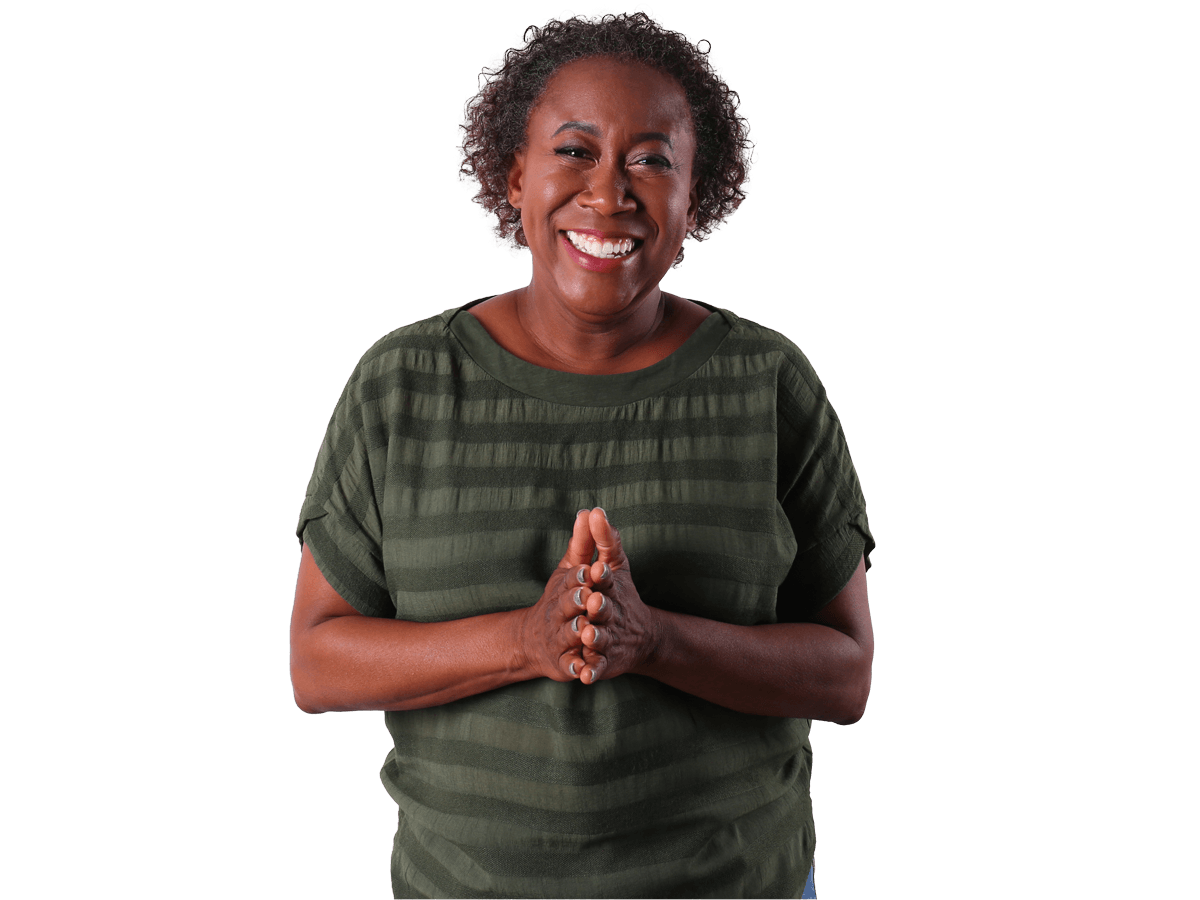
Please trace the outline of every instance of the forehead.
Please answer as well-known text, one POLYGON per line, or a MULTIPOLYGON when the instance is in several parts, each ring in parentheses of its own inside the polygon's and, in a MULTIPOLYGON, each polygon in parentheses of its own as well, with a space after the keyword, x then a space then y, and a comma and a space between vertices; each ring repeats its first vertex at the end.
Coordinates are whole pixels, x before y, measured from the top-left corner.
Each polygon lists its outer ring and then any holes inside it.
POLYGON ((673 136, 692 135, 691 115, 684 89, 675 78, 643 63, 602 57, 579 60, 563 65, 554 74, 530 115, 530 130, 557 129, 563 122, 576 121, 597 126, 603 131, 611 128, 663 132, 673 136))

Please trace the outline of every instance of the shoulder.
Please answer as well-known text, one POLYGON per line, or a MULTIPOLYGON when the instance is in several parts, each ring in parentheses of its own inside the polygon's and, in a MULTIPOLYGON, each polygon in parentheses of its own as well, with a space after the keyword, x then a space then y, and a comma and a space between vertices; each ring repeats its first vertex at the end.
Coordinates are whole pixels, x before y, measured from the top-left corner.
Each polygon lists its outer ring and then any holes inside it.
POLYGON ((347 379, 334 412, 334 422, 346 427, 360 428, 364 422, 373 428, 383 427, 411 406, 415 396, 440 396, 452 390, 453 382, 461 366, 462 348, 449 329, 449 321, 458 310, 450 311, 398 328, 376 341, 362 356, 347 379))
POLYGON ((396 329, 379 339, 364 353, 355 369, 355 377, 375 377, 388 371, 407 368, 423 359, 429 361, 453 352, 456 343, 449 329, 449 322, 459 310, 449 310, 443 313, 396 329))
POLYGON ((737 315, 727 310, 713 308, 729 321, 731 327, 729 335, 720 349, 727 355, 776 355, 792 367, 811 370, 811 366, 806 356, 792 340, 778 331, 737 315))
POLYGON ((781 389, 796 399, 810 403, 825 396, 824 387, 807 356, 791 339, 777 331, 723 309, 718 310, 731 324, 730 333, 718 350, 718 354, 725 357, 758 360, 761 366, 769 367, 774 374, 781 389))

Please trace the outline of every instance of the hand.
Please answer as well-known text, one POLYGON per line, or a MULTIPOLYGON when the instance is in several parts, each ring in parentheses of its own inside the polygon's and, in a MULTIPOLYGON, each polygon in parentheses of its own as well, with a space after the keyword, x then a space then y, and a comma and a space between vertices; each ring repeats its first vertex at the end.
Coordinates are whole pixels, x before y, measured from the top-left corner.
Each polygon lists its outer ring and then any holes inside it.
POLYGON ((541 598, 524 612, 518 639, 526 665, 539 674, 557 681, 569 681, 579 677, 584 668, 582 634, 587 622, 585 601, 591 591, 590 570, 596 546, 590 530, 588 510, 579 510, 567 551, 547 583, 541 598))
POLYGON ((591 540, 599 556, 590 569, 590 591, 584 591, 587 622, 581 629, 583 669, 580 676, 583 683, 590 684, 603 678, 612 678, 636 669, 650 656, 657 642, 657 627, 652 610, 643 603, 632 579, 628 560, 624 553, 619 532, 610 525, 603 509, 595 508, 587 516, 591 540))

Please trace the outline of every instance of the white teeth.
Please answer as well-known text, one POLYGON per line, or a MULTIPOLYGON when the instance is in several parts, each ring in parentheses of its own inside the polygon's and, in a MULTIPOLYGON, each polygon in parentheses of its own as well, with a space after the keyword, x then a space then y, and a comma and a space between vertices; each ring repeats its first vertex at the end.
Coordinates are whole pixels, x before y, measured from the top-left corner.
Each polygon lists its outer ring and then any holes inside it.
POLYGON ((567 231, 566 233, 573 246, 582 252, 597 258, 616 258, 627 255, 633 251, 635 241, 631 239, 611 240, 602 241, 573 231, 567 231))

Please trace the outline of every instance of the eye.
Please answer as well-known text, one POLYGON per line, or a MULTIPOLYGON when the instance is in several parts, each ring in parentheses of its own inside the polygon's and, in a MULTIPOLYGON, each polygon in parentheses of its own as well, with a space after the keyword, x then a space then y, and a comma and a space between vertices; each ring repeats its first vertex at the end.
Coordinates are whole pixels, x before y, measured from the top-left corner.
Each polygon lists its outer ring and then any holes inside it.
POLYGON ((635 165, 648 167, 666 170, 674 168, 672 162, 665 157, 655 154, 647 154, 638 157, 635 161, 635 165))
POLYGON ((556 155, 564 156, 577 159, 584 159, 588 157, 588 151, 584 148, 574 145, 568 145, 555 149, 556 155))

